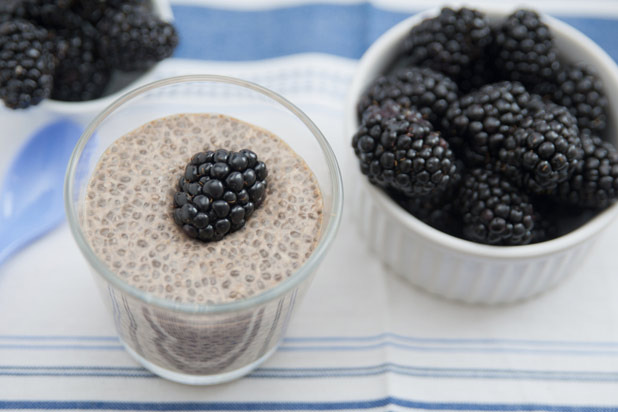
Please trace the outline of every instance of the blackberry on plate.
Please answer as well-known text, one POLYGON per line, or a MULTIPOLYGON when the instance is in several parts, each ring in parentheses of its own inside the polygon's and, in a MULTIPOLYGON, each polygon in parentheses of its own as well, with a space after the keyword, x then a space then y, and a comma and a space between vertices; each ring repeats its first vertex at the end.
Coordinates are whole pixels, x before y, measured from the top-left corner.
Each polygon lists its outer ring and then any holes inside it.
POLYGON ((55 67, 53 55, 48 42, 48 31, 24 20, 14 19, 0 24, 0 97, 8 108, 21 109, 37 104, 51 93, 53 82, 53 74, 55 67))
POLYGON ((513 134, 528 111, 532 97, 520 83, 504 81, 497 83, 485 85, 478 90, 462 97, 449 108, 442 120, 442 127, 448 140, 456 148, 465 152, 467 160, 474 164, 485 164, 497 155, 498 150, 502 147, 506 138, 513 134))
POLYGON ((591 137, 585 134, 582 138, 584 155, 583 159, 578 165, 573 175, 566 181, 558 185, 557 190, 552 194, 559 200, 582 207, 596 209, 606 208, 618 198, 618 152, 614 146, 598 137, 591 137))
POLYGON ((607 125, 607 114, 608 100, 603 89, 603 85, 595 70, 590 67, 583 65, 566 65, 563 69, 558 72, 551 86, 545 87, 550 90, 549 98, 554 102, 560 105, 567 107, 577 120, 580 131, 599 135, 603 135, 607 125))
POLYGON ((557 49, 555 48, 549 27, 544 23, 536 12, 528 10, 518 10, 506 18, 496 31, 492 53, 495 59, 495 66, 504 78, 522 83, 528 88, 533 88, 542 83, 550 81, 555 77, 560 68, 557 49))
POLYGON ((511 183, 499 173, 488 168, 474 168, 465 174, 456 201, 463 220, 463 234, 466 239, 482 243, 494 245, 522 245, 530 243, 533 238, 533 234, 535 223, 533 206, 526 194, 511 183))
POLYGON ((95 26, 99 33, 99 52, 110 66, 125 71, 145 70, 157 62, 171 55, 178 42, 177 34, 173 26, 159 18, 139 5, 131 5, 125 4, 120 9, 109 8, 95 26))
POLYGON ((428 67, 447 75, 457 82, 464 80, 469 80, 474 68, 474 62, 482 60, 487 47, 491 42, 491 29, 485 16, 480 12, 466 8, 455 10, 448 8, 443 8, 437 17, 426 19, 412 29, 405 39, 402 51, 411 65, 428 67))
POLYGON ((219 149, 215 151, 200 152, 194 155, 179 180, 178 190, 174 196, 174 207, 173 216, 174 220, 188 236, 207 242, 219 240, 243 227, 256 208, 260 207, 266 195, 267 171, 266 165, 258 159, 255 153, 246 149, 237 152, 219 149))
POLYGON ((435 125, 444 114, 448 108, 458 97, 458 89, 456 84, 449 78, 428 68, 413 67, 399 68, 392 73, 378 78, 366 91, 361 98, 357 107, 360 116, 370 105, 380 105, 387 100, 393 100, 402 106, 412 108, 418 111, 428 120, 435 125))
POLYGON ((110 69, 99 55, 95 38, 82 31, 69 31, 57 35, 58 43, 63 42, 65 46, 64 57, 58 61, 54 74, 54 87, 51 94, 52 99, 64 101, 83 101, 95 99, 101 96, 110 78, 110 69))
POLYGON ((553 103, 540 104, 536 111, 522 120, 520 126, 511 136, 507 138, 499 151, 497 164, 500 170, 523 187, 535 194, 541 194, 548 193, 555 189, 559 183, 568 180, 577 168, 583 157, 582 143, 575 119, 566 108, 553 103))
POLYGON ((360 163, 361 172, 367 176, 371 182, 383 188, 390 188, 406 196, 423 196, 446 190, 456 178, 459 173, 454 156, 447 143, 422 116, 419 112, 404 108, 391 101, 387 101, 381 106, 370 106, 363 115, 361 126, 352 139, 352 145, 360 163))

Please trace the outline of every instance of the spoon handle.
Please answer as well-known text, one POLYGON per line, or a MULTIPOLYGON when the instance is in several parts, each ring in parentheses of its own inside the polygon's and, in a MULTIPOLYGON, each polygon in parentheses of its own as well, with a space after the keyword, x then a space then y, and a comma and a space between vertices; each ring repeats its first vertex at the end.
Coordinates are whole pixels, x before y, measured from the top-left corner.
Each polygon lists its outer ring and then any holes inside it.
POLYGON ((80 125, 66 119, 58 119, 35 131, 27 140, 15 157, 0 187, 0 265, 21 248, 51 230, 64 220, 64 214, 62 190, 67 162, 83 129, 80 125))

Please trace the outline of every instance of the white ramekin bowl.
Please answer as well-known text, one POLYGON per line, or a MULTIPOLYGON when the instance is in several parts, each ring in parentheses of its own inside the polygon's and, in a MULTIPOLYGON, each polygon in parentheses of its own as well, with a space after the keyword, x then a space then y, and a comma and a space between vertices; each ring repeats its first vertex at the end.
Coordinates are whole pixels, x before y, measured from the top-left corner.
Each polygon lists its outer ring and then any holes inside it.
MULTIPOLYGON (((618 202, 579 228, 561 237, 537 244, 521 246, 490 246, 459 239, 432 228, 405 211, 379 189, 373 186, 360 172, 355 158, 352 182, 356 217, 362 236, 370 247, 391 270, 426 291, 449 299, 471 303, 493 304, 514 302, 528 298, 547 290, 576 270, 600 233, 618 214, 618 202)), ((406 19, 383 34, 367 51, 361 59, 351 86, 346 106, 346 138, 351 138, 358 128, 356 104, 363 91, 393 62, 399 45, 411 28, 426 18, 438 15, 440 10, 434 9, 406 19)), ((586 61, 598 70, 609 98, 609 136, 617 136, 618 102, 618 68, 612 59, 597 45, 583 34, 566 24, 543 14, 543 19, 549 26, 561 55, 566 61, 586 61)), ((483 9, 490 21, 494 22, 513 12, 515 8, 483 9)))
MULTIPOLYGON (((124 95, 130 90, 150 82, 154 79, 154 73, 158 64, 156 64, 145 71, 126 73, 115 71, 107 88, 108 92, 99 98, 87 101, 75 102, 62 101, 50 99, 45 99, 40 105, 42 111, 71 118, 85 125, 93 117, 120 97, 124 95)), ((163 20, 167 22, 173 22, 173 14, 169 0, 150 0, 152 3, 152 10, 156 14, 163 20)))

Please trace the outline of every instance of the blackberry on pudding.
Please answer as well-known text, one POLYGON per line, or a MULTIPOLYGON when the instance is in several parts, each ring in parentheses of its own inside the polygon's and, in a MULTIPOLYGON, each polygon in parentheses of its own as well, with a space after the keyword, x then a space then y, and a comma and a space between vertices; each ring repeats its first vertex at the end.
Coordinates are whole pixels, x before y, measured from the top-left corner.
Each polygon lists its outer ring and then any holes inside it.
POLYGON ((244 227, 246 220, 250 218, 256 208, 260 207, 266 194, 267 183, 266 179, 268 172, 264 162, 259 161, 255 153, 247 149, 243 149, 238 152, 219 149, 214 151, 199 152, 193 156, 178 184, 178 191, 174 196, 174 220, 189 237, 206 241, 217 240, 244 227))

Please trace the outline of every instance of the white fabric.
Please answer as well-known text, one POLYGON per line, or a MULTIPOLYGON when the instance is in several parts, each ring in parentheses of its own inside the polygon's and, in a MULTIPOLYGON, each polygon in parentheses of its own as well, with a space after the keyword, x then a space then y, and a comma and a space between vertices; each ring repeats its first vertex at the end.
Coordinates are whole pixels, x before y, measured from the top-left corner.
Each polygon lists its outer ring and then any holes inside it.
MULTIPOLYGON (((615 242, 618 238, 618 221, 608 228, 579 272, 542 297, 516 305, 500 307, 463 306, 429 296, 387 271, 367 250, 355 227, 347 194, 343 224, 289 330, 281 349, 255 373, 238 381, 213 387, 190 387, 162 380, 141 369, 118 344, 111 317, 104 307, 82 257, 65 224, 23 250, 0 268, 0 407, 11 409, 10 401, 109 401, 100 408, 124 410, 218 410, 280 410, 305 408, 315 410, 354 409, 393 411, 414 409, 479 410, 562 410, 566 407, 618 407, 618 278, 616 274, 615 242), (198 402, 183 406, 173 402, 198 402)), ((254 63, 226 63, 169 61, 160 66, 154 77, 200 72, 219 73, 246 78, 270 87, 296 103, 315 121, 332 144, 346 177, 355 165, 349 162, 350 138, 343 131, 343 103, 357 61, 322 55, 308 54, 254 63)), ((27 136, 51 118, 49 114, 35 109, 27 113, 0 111, 0 123, 5 131, 0 136, 0 175, 21 143, 14 136, 27 136)))

